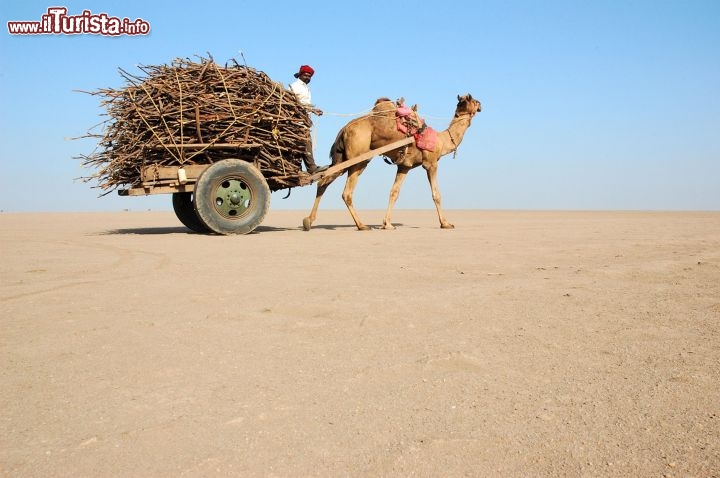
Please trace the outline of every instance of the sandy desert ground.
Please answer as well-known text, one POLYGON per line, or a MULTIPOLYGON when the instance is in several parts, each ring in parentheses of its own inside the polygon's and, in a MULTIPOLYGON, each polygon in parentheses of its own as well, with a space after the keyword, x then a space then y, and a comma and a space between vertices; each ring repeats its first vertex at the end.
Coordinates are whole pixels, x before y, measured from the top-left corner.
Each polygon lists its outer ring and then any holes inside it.
MULTIPOLYGON (((322 211, 310 233, 299 228, 305 211, 271 211, 260 228, 248 236, 213 236, 188 233, 170 212, 0 214, 0 476, 24 477, 365 476, 537 476, 720 477, 720 213, 446 211, 456 230, 439 230, 434 210, 395 211, 396 231, 356 232, 346 211, 322 211)), ((359 211, 367 224, 379 225, 383 211, 359 211)))

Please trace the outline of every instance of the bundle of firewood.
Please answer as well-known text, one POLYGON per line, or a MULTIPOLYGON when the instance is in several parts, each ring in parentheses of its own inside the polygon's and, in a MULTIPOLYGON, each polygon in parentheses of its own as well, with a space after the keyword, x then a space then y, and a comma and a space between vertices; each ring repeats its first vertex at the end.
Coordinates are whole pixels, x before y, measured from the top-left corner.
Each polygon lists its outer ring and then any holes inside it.
POLYGON ((178 166, 213 163, 226 158, 244 158, 259 166, 272 191, 298 185, 311 123, 306 110, 299 102, 294 94, 262 72, 233 61, 225 66, 218 65, 213 59, 200 57, 198 61, 178 58, 168 65, 138 67, 144 75, 138 76, 119 70, 126 83, 122 89, 102 89, 88 93, 102 97, 101 106, 105 108, 109 119, 101 124, 101 134, 90 132, 87 137, 98 138, 98 146, 94 152, 80 157, 84 166, 96 169, 95 174, 84 179, 97 181, 100 188, 111 191, 119 187, 132 187, 141 183, 143 170, 150 166, 178 166))

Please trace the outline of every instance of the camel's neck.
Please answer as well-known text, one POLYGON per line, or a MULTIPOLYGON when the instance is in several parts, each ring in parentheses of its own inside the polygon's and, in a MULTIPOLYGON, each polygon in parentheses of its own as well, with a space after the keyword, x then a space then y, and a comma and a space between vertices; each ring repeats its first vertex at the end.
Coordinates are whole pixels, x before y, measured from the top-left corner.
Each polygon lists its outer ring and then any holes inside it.
POLYGON ((471 123, 472 117, 470 114, 461 114, 455 116, 447 129, 443 132, 446 137, 446 141, 443 141, 441 156, 449 153, 455 151, 462 141, 465 133, 471 123))

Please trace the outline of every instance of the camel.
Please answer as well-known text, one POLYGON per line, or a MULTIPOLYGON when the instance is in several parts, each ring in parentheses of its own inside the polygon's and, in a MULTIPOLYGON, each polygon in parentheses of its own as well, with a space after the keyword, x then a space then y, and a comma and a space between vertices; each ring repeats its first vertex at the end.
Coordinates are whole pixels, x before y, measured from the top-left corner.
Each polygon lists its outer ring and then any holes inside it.
MULTIPOLYGON (((455 227, 445 219, 441 206, 441 197, 437 184, 437 172, 438 162, 441 157, 457 150, 474 115, 481 110, 481 104, 469 94, 464 96, 458 96, 458 102, 454 116, 446 130, 438 133, 437 141, 432 151, 418 149, 414 143, 402 148, 395 149, 384 154, 398 167, 394 183, 391 189, 388 206, 383 222, 382 229, 394 229, 391 220, 391 214, 403 182, 410 170, 421 165, 426 170, 441 229, 451 229, 455 227)), ((340 130, 331 148, 330 155, 333 166, 347 160, 402 139, 407 136, 398 130, 395 115, 397 105, 385 97, 376 101, 371 113, 351 121, 340 130)), ((353 193, 359 177, 369 163, 369 160, 351 166, 346 170, 348 174, 342 197, 359 231, 371 229, 362 223, 353 206, 353 193)), ((303 229, 309 231, 317 216, 317 210, 321 199, 328 186, 346 171, 340 171, 323 178, 318 182, 315 200, 310 215, 303 220, 303 229)))

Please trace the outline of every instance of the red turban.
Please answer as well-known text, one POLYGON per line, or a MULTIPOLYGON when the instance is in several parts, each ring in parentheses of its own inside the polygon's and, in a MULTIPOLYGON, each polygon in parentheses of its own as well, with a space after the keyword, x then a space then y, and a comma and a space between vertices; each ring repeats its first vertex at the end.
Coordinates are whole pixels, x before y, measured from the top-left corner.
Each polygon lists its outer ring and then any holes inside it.
POLYGON ((308 65, 302 65, 300 68, 298 73, 297 73, 293 75, 297 78, 303 73, 309 73, 311 76, 314 75, 314 69, 308 65))

